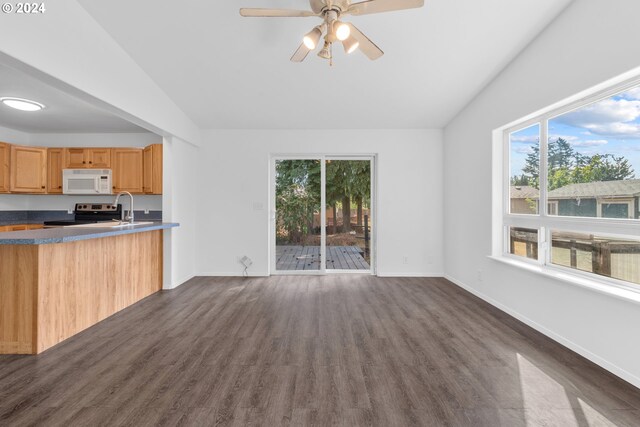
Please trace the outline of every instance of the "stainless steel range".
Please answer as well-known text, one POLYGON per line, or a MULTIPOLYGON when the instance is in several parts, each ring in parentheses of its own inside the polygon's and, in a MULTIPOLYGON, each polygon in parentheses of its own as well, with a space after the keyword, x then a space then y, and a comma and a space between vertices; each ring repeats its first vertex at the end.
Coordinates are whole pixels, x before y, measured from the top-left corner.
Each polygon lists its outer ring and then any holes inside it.
POLYGON ((102 204, 77 203, 75 206, 74 214, 75 216, 74 220, 58 221, 48 221, 44 222, 44 227, 49 228, 71 226, 90 224, 104 222, 110 223, 114 221, 118 221, 122 220, 122 205, 102 204))

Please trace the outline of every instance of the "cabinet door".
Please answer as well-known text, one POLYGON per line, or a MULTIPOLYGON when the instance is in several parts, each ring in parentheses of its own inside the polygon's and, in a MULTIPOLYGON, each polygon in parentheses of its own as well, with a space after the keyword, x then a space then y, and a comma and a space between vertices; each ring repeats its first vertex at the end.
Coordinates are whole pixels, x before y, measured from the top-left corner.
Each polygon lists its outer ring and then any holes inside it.
POLYGON ((47 176, 46 172, 47 166, 47 148, 15 146, 11 146, 11 192, 22 193, 46 193, 47 176))
POLYGON ((143 169, 144 175, 143 189, 146 194, 162 194, 162 181, 163 177, 162 170, 162 144, 155 144, 144 148, 144 165, 143 169))
POLYGON ((28 225, 24 225, 20 224, 22 225, 13 225, 7 226, 7 231, 11 232, 14 231, 24 231, 28 230, 28 225))
POLYGON ((89 167, 99 169, 107 169, 111 168, 111 149, 107 148, 97 148, 93 149, 87 149, 88 155, 87 155, 89 167))
POLYGON ((127 191, 133 193, 143 193, 143 150, 132 148, 117 148, 112 150, 113 188, 113 192, 127 191))
POLYGON ((143 151, 143 193, 151 193, 153 188, 153 159, 152 146, 147 146, 143 151))
POLYGON ((9 166, 10 162, 10 145, 5 143, 0 143, 0 193, 8 192, 10 189, 10 170, 9 166))
POLYGON ((83 148, 66 148, 65 151, 65 168, 70 169, 77 169, 89 167, 88 166, 86 155, 86 150, 83 148))
POLYGON ((63 190, 63 181, 62 174, 64 163, 64 149, 58 148, 48 148, 47 173, 47 192, 51 194, 61 194, 63 190))

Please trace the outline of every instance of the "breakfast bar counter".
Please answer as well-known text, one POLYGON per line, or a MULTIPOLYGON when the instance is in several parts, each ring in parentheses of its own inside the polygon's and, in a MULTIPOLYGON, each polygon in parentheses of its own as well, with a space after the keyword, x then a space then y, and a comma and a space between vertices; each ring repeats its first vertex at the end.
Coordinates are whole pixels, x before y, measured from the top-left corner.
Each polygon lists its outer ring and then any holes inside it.
POLYGON ((113 226, 71 227, 0 233, 0 354, 37 354, 47 349, 146 297, 162 289, 163 231, 179 224, 158 222, 135 225, 113 226))

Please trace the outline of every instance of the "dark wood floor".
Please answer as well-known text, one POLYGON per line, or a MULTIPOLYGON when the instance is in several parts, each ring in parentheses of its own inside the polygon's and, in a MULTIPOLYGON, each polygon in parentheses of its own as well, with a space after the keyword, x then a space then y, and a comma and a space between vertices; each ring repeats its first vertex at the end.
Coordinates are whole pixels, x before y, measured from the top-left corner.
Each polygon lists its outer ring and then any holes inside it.
POLYGON ((366 276, 293 277, 195 279, 176 290, 155 295, 38 356, 0 356, 0 426, 194 425, 262 425, 493 426, 640 426, 640 391, 442 279, 383 279, 366 276))

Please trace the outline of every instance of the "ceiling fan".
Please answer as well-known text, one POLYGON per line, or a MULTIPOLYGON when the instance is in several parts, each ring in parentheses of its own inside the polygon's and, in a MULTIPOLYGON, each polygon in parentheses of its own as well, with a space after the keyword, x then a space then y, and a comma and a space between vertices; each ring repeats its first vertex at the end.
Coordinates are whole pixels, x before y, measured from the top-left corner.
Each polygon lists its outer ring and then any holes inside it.
POLYGON ((349 0, 309 0, 311 10, 268 9, 262 8, 240 8, 240 14, 244 17, 319 17, 324 21, 304 36, 303 42, 290 59, 294 62, 302 62, 312 50, 316 49, 324 34, 324 44, 317 56, 329 60, 331 65, 333 56, 332 45, 336 42, 341 42, 346 53, 350 54, 359 48, 371 61, 379 58, 385 53, 352 24, 340 21, 341 15, 352 15, 356 16, 423 7, 425 0, 371 0, 354 3, 349 0))

